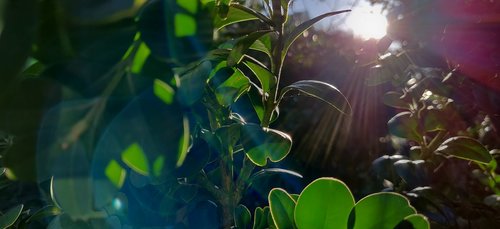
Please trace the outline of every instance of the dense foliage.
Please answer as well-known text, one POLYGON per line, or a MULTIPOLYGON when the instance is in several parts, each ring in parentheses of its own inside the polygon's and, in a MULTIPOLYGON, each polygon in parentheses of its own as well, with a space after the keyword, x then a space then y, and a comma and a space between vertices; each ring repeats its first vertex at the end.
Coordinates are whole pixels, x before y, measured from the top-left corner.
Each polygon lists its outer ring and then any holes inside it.
MULTIPOLYGON (((388 121, 389 138, 399 150, 390 155, 372 155, 374 176, 366 176, 351 165, 338 165, 342 177, 360 177, 369 182, 364 190, 352 190, 339 179, 312 174, 302 181, 296 165, 285 163, 296 141, 296 135, 290 136, 288 129, 300 126, 289 117, 311 111, 301 105, 293 110, 293 101, 302 96, 316 99, 320 107, 341 117, 359 118, 344 95, 332 84, 306 77, 296 80, 286 68, 297 60, 301 66, 315 68, 315 61, 307 63, 306 50, 300 51, 310 41, 298 39, 316 23, 324 18, 346 13, 350 10, 326 13, 290 26, 289 0, 263 0, 259 9, 250 7, 243 1, 219 0, 195 0, 107 1, 103 3, 63 0, 10 0, 1 5, 4 26, 0 38, 0 139, 0 194, 0 227, 48 228, 135 228, 150 227, 205 228, 403 228, 462 227, 472 223, 486 227, 498 223, 499 193, 497 160, 499 140, 492 134, 491 113, 479 111, 473 115, 473 123, 464 122, 459 115, 467 109, 455 95, 466 79, 454 70, 423 66, 414 60, 412 50, 404 47, 396 52, 384 54, 392 41, 388 37, 378 41, 377 54, 360 57, 344 55, 347 63, 358 57, 358 67, 370 72, 365 81, 370 87, 392 81, 391 91, 384 94, 383 103, 397 109, 397 114, 388 121), (463 190, 453 182, 465 182, 468 189, 463 190)), ((358 157, 359 165, 371 165, 371 158, 358 157)))

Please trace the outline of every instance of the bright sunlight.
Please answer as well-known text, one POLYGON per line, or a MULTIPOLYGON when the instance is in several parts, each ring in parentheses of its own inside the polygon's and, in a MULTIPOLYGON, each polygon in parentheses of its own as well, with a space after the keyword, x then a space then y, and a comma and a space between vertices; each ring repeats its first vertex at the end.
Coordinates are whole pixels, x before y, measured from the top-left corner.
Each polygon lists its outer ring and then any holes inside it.
POLYGON ((346 21, 347 28, 352 30, 353 34, 360 37, 364 39, 379 39, 386 35, 388 23, 384 15, 371 11, 371 12, 364 9, 358 10, 353 10, 349 15, 346 21))

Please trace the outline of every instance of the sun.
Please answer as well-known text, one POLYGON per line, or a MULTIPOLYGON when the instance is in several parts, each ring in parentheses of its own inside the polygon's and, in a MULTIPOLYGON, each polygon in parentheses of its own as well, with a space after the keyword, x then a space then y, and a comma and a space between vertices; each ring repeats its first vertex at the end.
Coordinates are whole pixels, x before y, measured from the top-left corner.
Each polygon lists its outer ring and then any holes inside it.
POLYGON ((346 21, 346 26, 352 31, 354 35, 362 38, 367 40, 370 39, 379 39, 385 36, 387 32, 387 28, 388 24, 385 16, 379 13, 376 13, 372 11, 360 10, 353 10, 349 15, 346 21))

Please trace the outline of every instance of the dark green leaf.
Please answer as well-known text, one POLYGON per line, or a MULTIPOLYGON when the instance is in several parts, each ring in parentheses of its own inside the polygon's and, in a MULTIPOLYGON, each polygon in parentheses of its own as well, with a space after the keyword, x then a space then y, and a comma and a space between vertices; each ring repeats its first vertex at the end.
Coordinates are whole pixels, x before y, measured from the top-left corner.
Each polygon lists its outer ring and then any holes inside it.
POLYGON ((289 34, 287 36, 285 41, 283 50, 281 56, 282 54, 282 60, 284 59, 289 49, 293 43, 302 33, 308 29, 313 25, 319 21, 327 17, 336 15, 341 13, 350 12, 350 10, 341 10, 343 11, 338 11, 326 13, 309 20, 301 24, 297 27, 289 34))
POLYGON ((219 16, 215 17, 214 22, 214 26, 216 29, 220 29, 226 26, 236 23, 246 21, 255 20, 259 20, 259 18, 255 15, 238 8, 231 6, 228 10, 227 14, 225 18, 219 16))
POLYGON ((239 70, 237 70, 225 81, 215 89, 217 100, 221 106, 227 107, 231 105, 238 100, 239 97, 250 89, 250 80, 239 70))
POLYGON ((418 123, 416 117, 409 112, 401 112, 396 115, 388 121, 389 132, 393 135, 398 137, 405 138, 416 141, 420 141, 421 136, 418 130, 418 123))
POLYGON ((425 216, 420 214, 412 214, 414 215, 410 215, 404 218, 404 220, 399 223, 395 228, 396 229, 398 229, 409 228, 404 226, 404 225, 408 226, 414 229, 430 229, 430 225, 429 222, 425 216))
POLYGON ((259 166, 266 166, 268 157, 271 162, 277 162, 281 160, 287 156, 290 151, 292 144, 292 140, 290 136, 280 131, 272 129, 264 128, 258 125, 252 124, 248 124, 243 126, 242 131, 241 142, 246 153, 250 160, 254 163, 259 166))
POLYGON ((245 6, 237 3, 233 3, 235 4, 230 4, 230 7, 236 8, 242 11, 252 15, 259 19, 260 20, 265 23, 269 26, 273 27, 274 26, 274 22, 270 19, 264 15, 259 12, 245 6))
POLYGON ((251 214, 247 207, 241 204, 237 206, 235 210, 235 223, 237 228, 240 229, 247 229, 251 228, 252 224, 251 219, 251 214))
POLYGON ((261 88, 264 92, 265 93, 270 93, 272 88, 276 85, 276 80, 277 82, 276 76, 273 75, 269 70, 262 66, 249 61, 245 61, 244 64, 252 71, 259 81, 261 88))
POLYGON ((400 109, 409 109, 409 104, 402 99, 403 94, 396 92, 393 91, 385 93, 382 99, 384 104, 388 105, 388 106, 400 109))
POLYGON ((50 206, 46 206, 40 209, 31 215, 26 221, 26 223, 28 223, 46 218, 48 217, 55 216, 62 214, 62 213, 61 209, 60 209, 55 206, 49 205, 50 206))
POLYGON ((474 139, 468 137, 460 136, 458 137, 454 137, 450 138, 443 142, 437 150, 439 152, 459 158, 472 161, 479 163, 487 164, 493 159, 488 150, 481 143, 474 139))
POLYGON ((425 131, 430 132, 438 131, 442 130, 446 130, 446 125, 447 121, 445 116, 446 116, 444 112, 439 110, 433 109, 429 110, 425 110, 427 111, 424 113, 424 127, 425 131))
POLYGON ((351 115, 351 108, 349 103, 343 94, 335 87, 327 83, 319 81, 311 80, 302 80, 285 87, 281 90, 280 99, 279 97, 278 104, 288 92, 297 91, 305 94, 312 97, 316 98, 325 102, 340 112, 344 114, 351 115))
POLYGON ((401 195, 396 193, 376 193, 367 196, 359 201, 352 209, 349 217, 352 219, 354 223, 352 228, 356 229, 377 228, 393 228, 407 216, 417 213, 416 210, 410 206, 408 199, 401 195))
POLYGON ((188 106, 193 104, 201 98, 203 94, 204 88, 206 84, 206 80, 207 80, 212 69, 212 64, 208 61, 204 61, 198 65, 193 69, 180 76, 178 92, 177 93, 179 102, 184 105, 188 106))
POLYGON ((17 206, 12 208, 0 215, 0 228, 9 228, 14 224, 21 214, 22 211, 24 206, 21 204, 17 206))
POLYGON ((294 217, 294 211, 296 203, 294 199, 284 190, 279 188, 275 188, 270 191, 268 198, 270 210, 274 223, 278 229, 282 229, 295 228, 294 217))
POLYGON ((253 229, 264 229, 268 228, 268 225, 267 216, 269 213, 269 207, 265 206, 267 207, 263 208, 257 207, 254 212, 254 218, 253 229))
POLYGON ((319 178, 308 185, 302 192, 299 197, 295 210, 295 221, 297 228, 313 228, 317 229, 336 228, 347 228, 349 213, 355 202, 351 192, 347 186, 340 180, 332 178, 319 178))
POLYGON ((231 51, 228 57, 227 64, 230 67, 232 67, 239 63, 243 58, 243 57, 248 50, 259 38, 268 33, 272 31, 270 30, 266 30, 262 31, 257 31, 247 35, 241 38, 239 38, 231 51))
POLYGON ((265 34, 267 35, 264 35, 259 39, 254 42, 250 47, 250 49, 256 50, 264 53, 271 59, 272 59, 271 46, 271 37, 269 34, 265 34))

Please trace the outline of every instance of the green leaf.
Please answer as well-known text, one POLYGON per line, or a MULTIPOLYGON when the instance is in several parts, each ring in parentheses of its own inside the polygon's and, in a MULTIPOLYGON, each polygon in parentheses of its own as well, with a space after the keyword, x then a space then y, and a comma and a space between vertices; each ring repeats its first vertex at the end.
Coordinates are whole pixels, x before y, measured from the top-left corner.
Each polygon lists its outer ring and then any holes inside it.
POLYGON ((186 10, 190 13, 192 14, 196 14, 198 10, 198 0, 176 0, 177 4, 182 8, 186 10))
POLYGON ((258 125, 254 124, 248 124, 243 126, 242 130, 243 132, 241 137, 242 139, 242 144, 245 151, 250 160, 255 164, 259 166, 266 166, 268 157, 271 162, 277 162, 281 160, 287 156, 290 151, 292 144, 292 140, 290 136, 280 131, 272 129, 263 128, 258 125))
POLYGON ((169 85, 161 80, 157 79, 154 80, 154 84, 153 91, 154 89, 154 94, 164 102, 167 104, 171 104, 173 101, 175 92, 173 88, 169 85))
POLYGON ((327 17, 336 15, 341 13, 350 12, 350 10, 340 10, 342 11, 338 11, 326 13, 309 20, 301 24, 297 27, 289 34, 287 36, 285 39, 284 47, 281 56, 282 54, 282 59, 283 61, 289 49, 293 43, 302 33, 308 29, 313 25, 319 21, 327 17))
POLYGON ((240 204, 240 205, 237 206, 235 210, 235 223, 237 228, 240 229, 244 229, 251 228, 251 214, 249 210, 246 206, 240 204))
POLYGON ((250 49, 251 49, 265 53, 270 59, 270 60, 272 59, 271 46, 271 37, 269 34, 265 34, 259 39, 254 42, 250 47, 250 49))
POLYGON ((255 20, 259 20, 259 18, 253 14, 245 11, 241 9, 233 7, 229 7, 229 10, 225 18, 219 17, 221 16, 216 16, 214 20, 214 27, 218 30, 226 26, 236 23, 246 21, 255 20))
POLYGON ((290 195, 295 202, 297 202, 300 195, 298 194, 290 194, 290 195))
POLYGON ((424 127, 425 131, 430 132, 438 131, 442 130, 445 131, 446 129, 446 123, 447 121, 444 112, 436 109, 430 109, 432 110, 427 110, 424 114, 424 127))
POLYGON ((255 85, 251 87, 247 94, 250 101, 259 120, 261 123, 263 120, 265 111, 263 103, 263 91, 255 85))
POLYGON ((137 143, 133 143, 126 149, 122 152, 121 157, 122 161, 133 170, 138 173, 145 176, 149 175, 149 163, 147 158, 143 150, 139 144, 137 143))
POLYGON ((231 51, 228 57, 227 64, 230 67, 232 67, 240 63, 240 62, 243 58, 244 55, 252 45, 253 44, 261 37, 266 34, 270 32, 272 32, 272 30, 265 30, 263 31, 259 31, 253 32, 241 38, 239 38, 231 51))
POLYGON ((113 185, 119 189, 122 187, 126 177, 126 170, 121 167, 115 160, 111 160, 106 167, 105 172, 106 177, 113 183, 113 185))
POLYGON ((0 228, 8 228, 12 226, 20 216, 24 206, 21 204, 10 209, 2 215, 0 215, 0 228))
POLYGON ((430 225, 429 222, 425 216, 420 214, 412 214, 414 215, 410 215, 404 218, 404 220, 399 223, 395 228, 396 229, 410 228, 417 229, 430 229, 430 225))
POLYGON ((400 93, 392 91, 385 93, 382 99, 384 104, 388 106, 400 109, 409 109, 409 104, 405 102, 402 98, 403 95, 400 93))
POLYGON ((221 106, 227 107, 231 105, 238 100, 239 97, 250 89, 250 80, 239 70, 237 70, 225 81, 219 86, 215 90, 217 100, 221 106))
POLYGON ((295 228, 294 219, 294 211, 296 203, 294 199, 284 190, 279 188, 275 188, 270 191, 268 197, 270 210, 274 223, 278 229, 283 228, 281 229, 295 228))
POLYGON ((50 194, 53 201, 63 212, 70 215, 75 219, 86 219, 95 214, 94 206, 93 205, 94 195, 92 187, 92 180, 88 177, 83 176, 81 177, 59 177, 61 178, 54 177, 51 182, 50 194))
POLYGON ((259 81, 263 91, 266 93, 270 93, 272 88, 276 85, 276 80, 277 82, 276 76, 273 75, 269 70, 262 66, 249 61, 245 61, 244 64, 252 71, 259 81))
MULTIPOLYGON (((58 207, 50 205, 48 205, 38 210, 29 217, 26 221, 28 224, 34 221, 37 221, 48 217, 55 216, 59 215, 63 213, 58 207)), ((0 226, 0 228, 4 228, 2 227, 0 226)))
POLYGON ((151 51, 148 47, 144 42, 141 42, 133 59, 130 71, 135 74, 138 74, 142 72, 142 69, 145 63, 151 52, 151 51))
POLYGON ((179 142, 179 147, 177 157, 176 167, 178 168, 178 167, 182 166, 187 155, 190 141, 190 131, 189 120, 185 115, 183 118, 183 134, 179 142))
POLYGON ((416 210, 410 206, 408 199, 401 195, 396 193, 376 193, 367 196, 358 202, 351 211, 349 218, 350 218, 350 223, 353 222, 352 228, 357 229, 375 228, 386 229, 392 229, 401 221, 405 219, 405 217, 416 213, 416 210))
POLYGON ((274 22, 269 18, 259 12, 245 6, 237 3, 233 3, 235 4, 230 4, 230 7, 236 8, 242 11, 252 15, 259 19, 261 21, 265 23, 269 26, 273 27, 274 26, 274 22))
POLYGON ((203 94, 204 88, 212 67, 211 63, 208 61, 204 61, 192 69, 186 72, 180 76, 179 81, 178 92, 177 90, 178 99, 181 104, 189 106, 193 104, 201 98, 203 94))
POLYGON ((176 13, 174 17, 174 24, 175 22, 174 32, 176 37, 184 37, 193 36, 196 34, 197 28, 197 23, 194 17, 193 16, 181 13, 176 13))
POLYGON ((420 141, 421 136, 418 130, 418 122, 415 116, 410 113, 412 112, 401 112, 396 115, 388 121, 388 126, 390 134, 401 138, 405 138, 416 141, 420 141))
POLYGON ((487 164, 493 159, 489 152, 481 143, 474 139, 468 137, 460 136, 458 137, 453 137, 448 139, 440 145, 437 151, 448 155, 467 160, 474 161, 478 163, 487 164))
POLYGON ((333 178, 319 178, 308 185, 302 192, 299 197, 295 210, 295 221, 297 228, 313 228, 317 229, 328 228, 347 228, 349 213, 354 204, 354 199, 348 187, 340 180, 333 178))
POLYGON ((303 80, 294 83, 282 89, 278 103, 279 103, 288 92, 297 91, 318 99, 325 102, 343 114, 351 115, 351 108, 349 103, 343 94, 335 87, 327 83, 319 81, 311 80, 303 80))
POLYGON ((269 207, 261 208, 262 207, 257 207, 254 212, 254 218, 253 229, 263 229, 268 228, 267 216, 269 213, 269 207))

